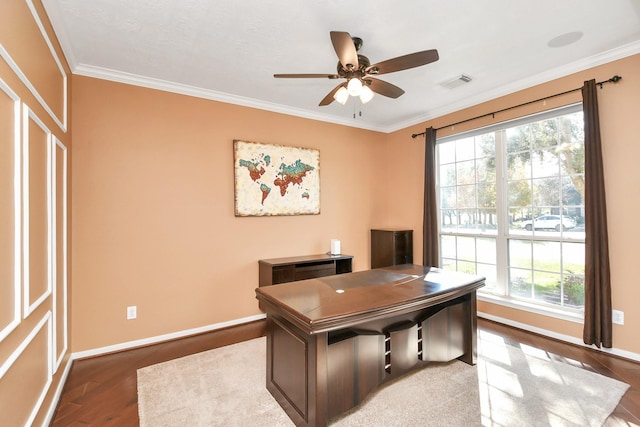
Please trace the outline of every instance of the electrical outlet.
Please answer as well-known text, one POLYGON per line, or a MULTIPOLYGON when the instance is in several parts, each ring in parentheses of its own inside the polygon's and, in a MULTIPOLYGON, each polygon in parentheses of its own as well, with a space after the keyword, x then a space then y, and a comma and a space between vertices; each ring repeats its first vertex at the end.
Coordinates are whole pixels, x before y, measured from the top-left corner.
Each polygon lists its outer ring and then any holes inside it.
POLYGON ((131 306, 127 307, 127 320, 136 319, 137 315, 137 306, 131 306))
POLYGON ((612 323, 620 325, 624 325, 624 312, 619 310, 612 310, 612 323))

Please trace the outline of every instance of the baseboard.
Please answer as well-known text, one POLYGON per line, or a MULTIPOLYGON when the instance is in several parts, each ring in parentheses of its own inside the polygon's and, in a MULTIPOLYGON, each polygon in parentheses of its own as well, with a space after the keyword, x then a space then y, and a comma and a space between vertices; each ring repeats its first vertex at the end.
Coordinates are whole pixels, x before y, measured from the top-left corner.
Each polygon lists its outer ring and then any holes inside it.
POLYGON ((57 409, 58 405, 60 399, 74 360, 70 357, 67 361, 64 371, 61 377, 50 405, 42 425, 46 426, 50 425, 57 409))
POLYGON ((71 354, 71 359, 74 360, 97 356, 101 355, 130 349, 171 340, 182 338, 189 336, 212 331, 264 319, 267 316, 264 314, 260 314, 230 321, 213 324, 197 328, 147 338, 93 349, 79 352, 75 352, 71 354))
POLYGON ((605 353, 640 362, 640 354, 635 353, 624 350, 612 348, 613 349, 599 348, 593 345, 587 345, 580 339, 567 335, 561 334, 551 331, 497 316, 482 312, 478 312, 477 315, 482 318, 500 323, 520 329, 566 342, 572 344, 577 345, 599 351, 605 353))

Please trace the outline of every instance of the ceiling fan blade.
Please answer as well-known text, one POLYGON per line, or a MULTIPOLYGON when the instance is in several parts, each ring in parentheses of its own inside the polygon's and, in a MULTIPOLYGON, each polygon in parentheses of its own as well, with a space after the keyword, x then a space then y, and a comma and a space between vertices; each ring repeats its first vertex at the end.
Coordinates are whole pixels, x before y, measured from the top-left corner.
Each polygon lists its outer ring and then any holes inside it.
POLYGON ((397 98, 405 93, 404 90, 388 82, 372 78, 367 78, 363 80, 370 88, 374 92, 378 93, 378 94, 392 98, 397 98))
POLYGON ((369 66, 366 70, 366 74, 382 74, 400 71, 428 64, 436 61, 440 58, 436 49, 431 49, 402 56, 391 59, 375 64, 369 66))
POLYGON ((330 35, 333 46, 341 64, 347 70, 357 70, 359 66, 357 51, 355 45, 351 36, 346 32, 331 31, 330 35))
POLYGON ((321 78, 336 79, 340 77, 336 74, 273 74, 274 78, 321 78))
POLYGON ((341 84, 337 86, 323 98, 319 104, 319 106, 324 106, 328 105, 332 102, 334 101, 334 96, 337 91, 342 87, 346 87, 347 83, 341 83, 341 84))

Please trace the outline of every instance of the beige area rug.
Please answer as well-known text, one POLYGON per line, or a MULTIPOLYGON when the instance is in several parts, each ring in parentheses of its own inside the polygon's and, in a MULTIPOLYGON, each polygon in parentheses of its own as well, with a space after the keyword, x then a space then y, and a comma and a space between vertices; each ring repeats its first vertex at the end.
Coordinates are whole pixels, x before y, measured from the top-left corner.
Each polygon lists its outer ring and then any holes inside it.
MULTIPOLYGON (((354 410, 331 422, 330 426, 501 426, 601 426, 617 405, 629 385, 589 371, 552 360, 545 352, 523 345, 516 347, 505 344, 500 337, 481 331, 479 335, 479 363, 474 367, 458 361, 430 364, 380 388, 354 410)), ((291 421, 265 387, 265 337, 177 359, 138 370, 138 390, 140 427, 242 426, 294 426, 291 421)))

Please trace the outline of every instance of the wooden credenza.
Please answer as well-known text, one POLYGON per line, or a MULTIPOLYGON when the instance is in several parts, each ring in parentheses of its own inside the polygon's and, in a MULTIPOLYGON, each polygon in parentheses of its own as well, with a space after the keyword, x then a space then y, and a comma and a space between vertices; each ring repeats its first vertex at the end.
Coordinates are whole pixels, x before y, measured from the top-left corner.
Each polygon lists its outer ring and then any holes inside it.
POLYGON ((334 255, 320 254, 318 255, 313 255, 259 260, 259 286, 265 286, 308 279, 352 272, 352 260, 353 256, 347 255, 334 255))
POLYGON ((266 387, 297 426, 327 426, 330 420, 354 407, 379 386, 427 363, 457 359, 473 365, 477 360, 476 337, 476 290, 484 285, 484 277, 469 275, 427 267, 406 264, 389 267, 257 288, 256 296, 267 315, 266 387))

